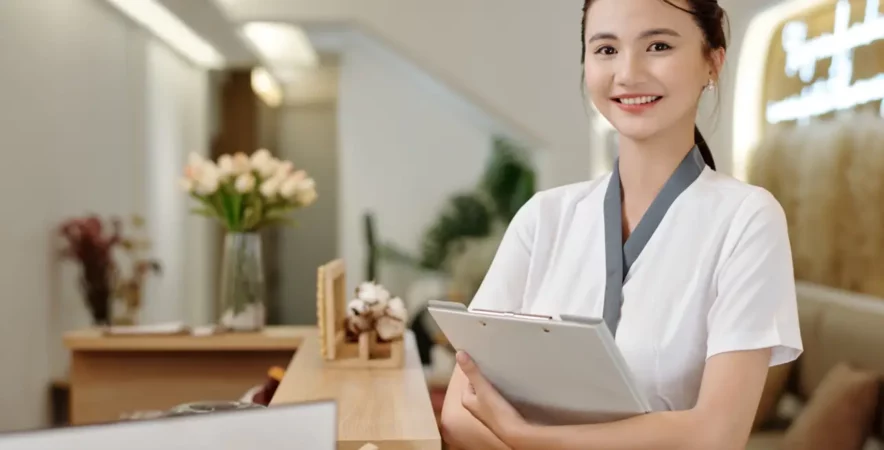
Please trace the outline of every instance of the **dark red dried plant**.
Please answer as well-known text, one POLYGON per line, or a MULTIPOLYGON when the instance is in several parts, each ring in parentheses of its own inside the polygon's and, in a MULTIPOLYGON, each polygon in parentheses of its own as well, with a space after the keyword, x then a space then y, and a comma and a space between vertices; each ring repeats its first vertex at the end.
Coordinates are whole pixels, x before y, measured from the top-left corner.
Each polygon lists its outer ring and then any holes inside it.
POLYGON ((111 219, 111 225, 108 232, 98 216, 91 216, 83 218, 74 218, 63 223, 60 228, 60 235, 66 239, 67 247, 62 250, 62 256, 79 262, 81 266, 80 284, 89 310, 96 325, 108 325, 110 321, 110 309, 111 297, 115 287, 117 269, 112 253, 115 246, 122 244, 121 230, 122 222, 117 218, 111 219))

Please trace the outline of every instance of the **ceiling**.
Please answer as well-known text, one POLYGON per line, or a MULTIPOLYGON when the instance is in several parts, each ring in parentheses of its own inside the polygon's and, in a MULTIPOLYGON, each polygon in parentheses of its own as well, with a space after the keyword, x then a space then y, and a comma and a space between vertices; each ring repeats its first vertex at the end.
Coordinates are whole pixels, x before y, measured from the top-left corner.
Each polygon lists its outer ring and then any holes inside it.
POLYGON ((174 14, 195 32, 209 42, 224 58, 228 67, 251 67, 256 65, 260 62, 257 54, 240 35, 234 22, 230 20, 225 9, 214 0, 156 0, 174 14))

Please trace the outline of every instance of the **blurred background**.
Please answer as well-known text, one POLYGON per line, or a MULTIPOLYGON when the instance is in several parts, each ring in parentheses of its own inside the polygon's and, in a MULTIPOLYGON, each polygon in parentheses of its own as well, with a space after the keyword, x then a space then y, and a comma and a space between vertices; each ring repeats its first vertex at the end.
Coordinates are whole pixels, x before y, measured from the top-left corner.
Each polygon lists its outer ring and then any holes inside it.
MULTIPOLYGON (((363 280, 376 280, 404 299, 427 372, 444 379, 450 371, 450 353, 421 311, 429 298, 470 302, 511 216, 535 191, 599 176, 609 170, 616 151, 615 133, 581 95, 580 0, 3 0, 0 4, 0 125, 7 168, 0 179, 7 211, 0 255, 0 398, 2 431, 64 424, 71 359, 64 335, 103 324, 201 326, 217 323, 225 229, 191 210, 195 205, 178 184, 193 153, 210 160, 264 149, 310 174, 319 193, 315 203, 294 213, 295 227, 270 227, 261 231, 267 326, 316 324, 317 267, 336 258, 344 259, 350 293, 363 280), (121 278, 109 292, 95 292, 84 278, 85 260, 65 253, 71 228, 95 230, 98 222, 121 278), (111 305, 103 323, 93 301, 111 305), (111 244, 115 220, 119 220, 120 246, 111 244)), ((884 13, 877 0, 720 0, 730 17, 730 48, 718 95, 703 103, 698 120, 721 171, 770 189, 788 213, 798 281, 853 303, 884 317, 878 303, 884 296, 884 13)), ((864 355, 879 351, 884 335, 856 337, 860 328, 878 329, 877 322, 858 324, 849 315, 837 350, 819 351, 851 355, 853 363, 884 371, 884 362, 864 355)), ((820 380, 791 388, 806 398, 820 380)), ((823 372, 838 361, 834 356, 814 368, 823 372)), ((805 343, 815 355, 815 333, 805 343)))

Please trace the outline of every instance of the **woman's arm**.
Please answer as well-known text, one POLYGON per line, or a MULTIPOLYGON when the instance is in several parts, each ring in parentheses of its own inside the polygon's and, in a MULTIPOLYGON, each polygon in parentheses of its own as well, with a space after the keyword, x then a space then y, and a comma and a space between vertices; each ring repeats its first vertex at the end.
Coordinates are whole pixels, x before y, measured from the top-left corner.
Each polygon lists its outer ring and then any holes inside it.
POLYGON ((441 427, 443 440, 452 447, 460 449, 499 450, 509 450, 510 448, 505 444, 491 431, 462 406, 461 401, 464 390, 470 387, 467 379, 459 367, 456 367, 453 374, 444 399, 441 421, 441 427))
POLYGON ((771 353, 770 348, 717 354, 709 359, 705 368, 698 401, 695 407, 686 411, 652 413, 620 421, 603 424, 568 426, 529 426, 507 431, 502 440, 515 450, 547 449, 612 450, 736 450, 745 448, 766 378, 771 353))
MULTIPOLYGON (((504 311, 516 311, 521 307, 525 291, 538 215, 538 197, 534 196, 519 210, 507 228, 493 260, 478 290, 470 303, 470 308, 504 311)), ((470 388, 468 380, 460 368, 455 367, 443 404, 442 419, 443 440, 451 446, 467 449, 509 449, 497 436, 462 406, 462 398, 465 390, 470 388)))

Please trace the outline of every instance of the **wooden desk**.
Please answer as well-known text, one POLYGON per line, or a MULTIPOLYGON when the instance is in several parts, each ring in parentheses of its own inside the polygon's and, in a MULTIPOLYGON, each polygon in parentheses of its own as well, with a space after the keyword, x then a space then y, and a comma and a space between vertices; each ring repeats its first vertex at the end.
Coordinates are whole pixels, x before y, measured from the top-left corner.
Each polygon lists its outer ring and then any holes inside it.
POLYGON ((316 327, 269 327, 260 333, 234 333, 201 337, 187 336, 104 336, 100 331, 92 329, 65 334, 64 343, 71 352, 70 383, 70 421, 75 425, 119 420, 123 415, 146 410, 165 410, 180 404, 195 401, 222 400, 237 400, 250 388, 265 381, 269 367, 288 365, 302 341, 316 327))
POLYGON ((414 337, 410 332, 406 335, 405 350, 405 366, 401 369, 337 369, 325 367, 320 357, 318 335, 315 331, 307 336, 288 368, 284 378, 271 402, 271 406, 289 403, 333 399, 337 401, 338 426, 338 450, 358 449, 366 443, 373 443, 383 450, 441 450, 441 438, 431 404, 427 384, 420 361, 414 337))

